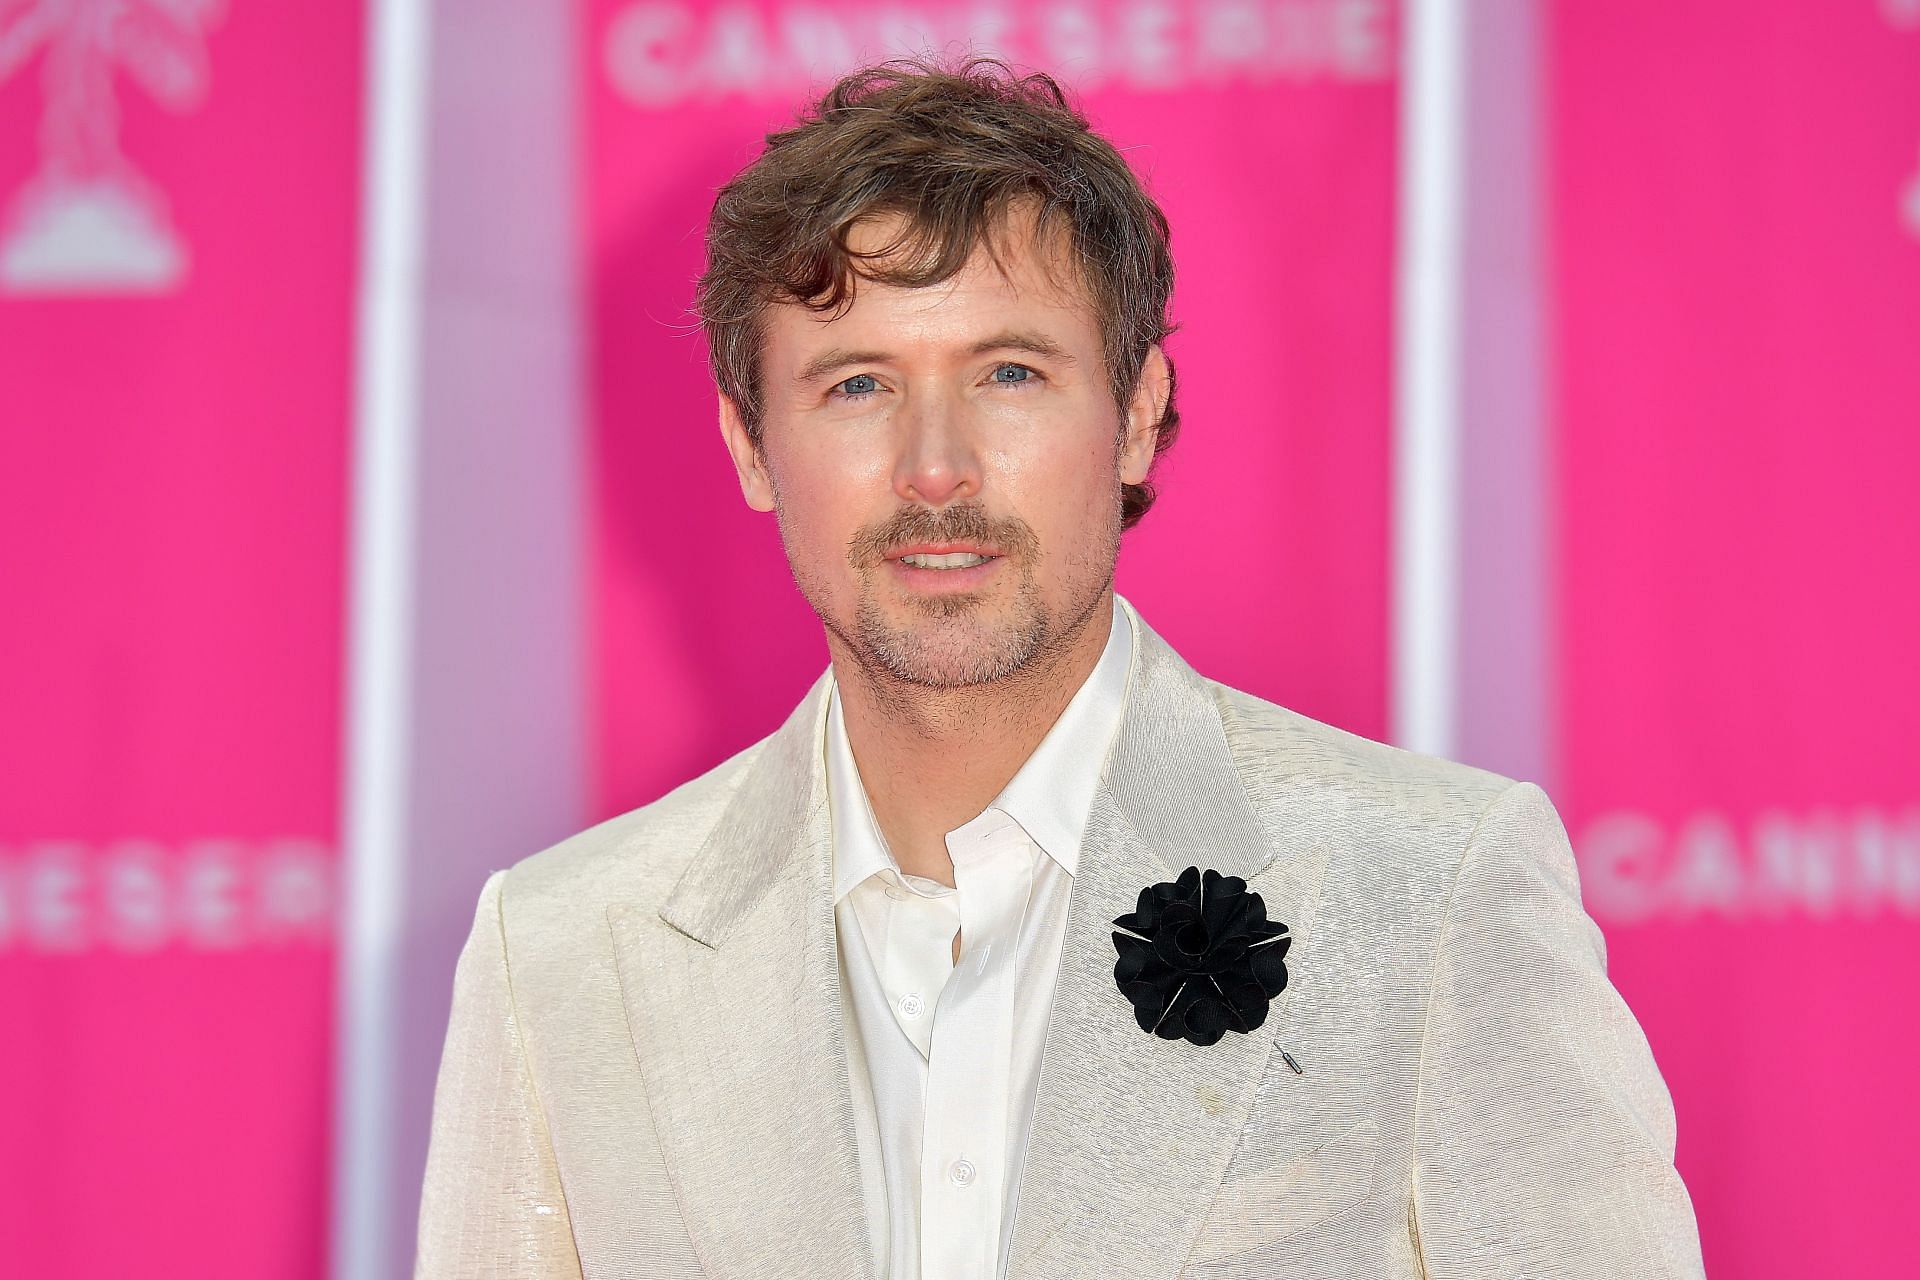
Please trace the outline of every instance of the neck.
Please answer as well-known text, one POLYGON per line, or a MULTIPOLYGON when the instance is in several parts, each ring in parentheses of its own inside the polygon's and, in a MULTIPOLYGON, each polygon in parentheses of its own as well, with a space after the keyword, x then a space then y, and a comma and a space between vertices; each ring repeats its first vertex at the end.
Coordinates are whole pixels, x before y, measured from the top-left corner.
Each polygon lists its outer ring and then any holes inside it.
POLYGON ((1114 622, 1110 588, 1076 626, 1011 676, 987 684, 957 688, 930 688, 905 682, 863 664, 829 632, 829 646, 850 747, 879 828, 903 873, 922 876, 950 886, 955 883, 944 835, 980 814, 1028 759, 1098 663, 1114 622))

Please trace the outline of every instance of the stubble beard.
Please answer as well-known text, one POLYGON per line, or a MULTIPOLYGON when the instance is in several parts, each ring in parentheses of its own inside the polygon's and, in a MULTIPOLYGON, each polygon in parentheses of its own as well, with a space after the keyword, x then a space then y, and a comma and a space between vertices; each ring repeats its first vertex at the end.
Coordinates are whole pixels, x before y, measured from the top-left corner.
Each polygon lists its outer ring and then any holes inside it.
POLYGON ((889 615, 879 602, 871 576, 864 578, 850 645, 864 666, 897 682, 932 689, 954 689, 987 684, 1005 679, 1026 667, 1051 641, 1054 631, 1029 567, 1019 566, 1020 580, 1004 621, 989 618, 992 603, 974 594, 911 602, 907 606, 919 615, 905 620, 889 615))
POLYGON ((796 581, 824 625, 879 684, 941 691, 974 688, 1041 674, 1083 629, 1112 581, 1121 528, 1118 504, 1098 538, 1069 554, 1062 566, 1066 596, 1061 609, 1049 610, 1034 570, 1042 552, 1030 527, 1016 517, 989 520, 978 507, 902 509, 893 519, 858 533, 848 554, 858 573, 858 598, 851 620, 838 619, 825 607, 828 597, 818 580, 789 557, 796 581), (883 599, 884 552, 907 542, 975 539, 998 546, 1018 578, 1013 590, 909 600, 889 608, 883 599))

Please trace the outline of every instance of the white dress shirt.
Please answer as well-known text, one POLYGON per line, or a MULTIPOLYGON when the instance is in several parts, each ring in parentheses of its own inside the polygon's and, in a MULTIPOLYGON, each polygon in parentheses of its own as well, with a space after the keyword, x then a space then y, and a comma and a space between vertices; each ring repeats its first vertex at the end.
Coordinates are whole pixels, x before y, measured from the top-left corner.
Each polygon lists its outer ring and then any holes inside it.
POLYGON ((985 811, 946 836, 956 887, 901 872, 875 821, 849 745, 837 690, 829 694, 826 761, 834 837, 834 892, 843 1007, 870 1236, 879 1274, 892 1280, 990 1280, 1004 1274, 1077 858, 1101 771, 1122 717, 1134 644, 1132 607, 1116 595, 1110 637, 1094 669, 1035 751, 985 811), (957 929, 965 946, 956 966, 950 949, 957 929))

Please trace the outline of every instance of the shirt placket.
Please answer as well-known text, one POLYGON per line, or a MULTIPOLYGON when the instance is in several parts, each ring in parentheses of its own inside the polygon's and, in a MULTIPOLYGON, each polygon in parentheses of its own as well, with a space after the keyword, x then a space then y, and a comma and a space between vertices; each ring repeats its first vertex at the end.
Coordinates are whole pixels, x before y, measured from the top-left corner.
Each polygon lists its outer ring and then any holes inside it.
POLYGON ((1011 1082, 1015 973, 1018 938, 1032 884, 1032 856, 1023 831, 1009 816, 991 809, 947 838, 958 891, 963 952, 947 981, 936 1008, 928 1080, 922 1163, 922 1280, 981 1280, 995 1276, 1007 1174, 1005 1158, 1011 1082))
POLYGON ((936 1006, 952 969, 951 942, 960 922, 956 891, 927 894, 903 883, 899 876, 888 872, 885 878, 888 926, 880 975, 882 987, 896 1023, 926 1061, 929 1057, 936 1006))

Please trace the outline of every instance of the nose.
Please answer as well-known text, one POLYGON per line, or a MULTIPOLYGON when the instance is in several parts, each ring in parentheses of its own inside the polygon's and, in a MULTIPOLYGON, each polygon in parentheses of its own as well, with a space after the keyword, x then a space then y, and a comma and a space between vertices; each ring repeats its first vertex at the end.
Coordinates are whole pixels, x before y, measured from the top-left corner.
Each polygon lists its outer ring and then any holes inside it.
POLYGON ((981 456, 962 407, 938 391, 924 391, 895 413, 894 419, 898 432, 893 484, 896 495, 905 500, 937 508, 979 496, 982 483, 981 456))

